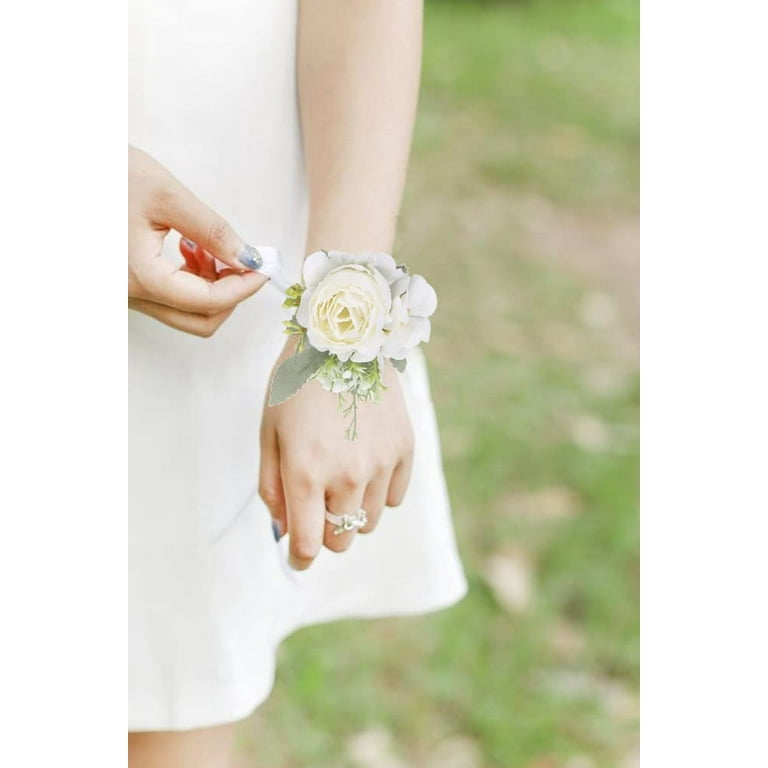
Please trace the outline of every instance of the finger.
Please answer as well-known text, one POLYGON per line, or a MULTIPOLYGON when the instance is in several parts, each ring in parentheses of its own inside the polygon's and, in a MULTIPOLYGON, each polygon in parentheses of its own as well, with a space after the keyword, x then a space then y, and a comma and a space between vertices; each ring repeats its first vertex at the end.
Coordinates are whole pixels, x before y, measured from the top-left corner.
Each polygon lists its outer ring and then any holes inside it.
MULTIPOLYGON (((197 245, 197 255, 200 266, 202 276, 208 280, 215 281, 219 278, 219 274, 217 270, 215 258, 207 251, 201 247, 197 245)), ((233 272, 230 268, 229 272, 233 272)))
POLYGON ((391 477, 391 471, 380 475, 370 482, 366 488, 362 503, 362 508, 366 510, 367 520, 366 525, 359 529, 359 533, 368 533, 374 530, 380 518, 385 506, 391 477))
POLYGON ((307 473, 302 465, 290 466, 281 455, 281 472, 286 509, 287 526, 290 539, 289 546, 289 563, 295 570, 304 570, 310 566, 319 552, 323 542, 324 520, 324 504, 323 487, 307 473))
POLYGON ((196 273, 205 279, 211 281, 215 281, 218 277, 215 261, 214 257, 202 248, 192 241, 186 238, 182 237, 179 242, 179 249, 187 262, 187 264, 193 263, 197 266, 196 273))
POLYGON ((413 458, 413 454, 409 453, 396 467, 393 473, 390 481, 386 499, 387 506, 397 506, 401 504, 406 493, 409 484, 412 468, 413 458))
POLYGON ((184 244, 192 241, 186 241, 182 238, 179 244, 179 249, 185 261, 185 267, 181 267, 195 274, 199 274, 200 270, 196 254, 196 249, 184 244))
MULTIPOLYGON (((358 513, 362 506, 363 498, 366 486, 362 483, 357 482, 354 478, 348 477, 335 481, 333 485, 326 490, 326 509, 332 513, 339 516, 347 514, 354 515, 358 513)), ((356 534, 356 530, 337 532, 339 526, 326 520, 323 541, 326 547, 335 552, 343 552, 350 547, 356 534)))
POLYGON ((215 315, 201 315, 187 312, 143 299, 131 298, 128 303, 129 308, 147 315, 175 329, 198 336, 209 338, 231 314, 233 310, 229 310, 215 315))
POLYGON ((280 469, 280 461, 277 434, 273 426, 263 420, 260 438, 261 448, 259 483, 259 492, 260 496, 268 508, 273 522, 273 528, 277 539, 281 538, 287 531, 287 522, 285 500, 280 469))
POLYGON ((155 302, 188 312, 206 315, 214 315, 232 309, 239 303, 256 292, 270 279, 258 273, 246 271, 234 272, 213 282, 204 279, 197 275, 177 269, 170 261, 163 259, 153 259, 150 266, 141 271, 141 283, 149 299, 155 302))
POLYGON ((174 228, 187 238, 206 250, 214 257, 234 268, 242 268, 249 265, 239 262, 238 257, 246 251, 244 242, 225 219, 209 207, 177 180, 173 179, 170 183, 170 189, 162 198, 157 216, 163 220, 158 223, 174 228))

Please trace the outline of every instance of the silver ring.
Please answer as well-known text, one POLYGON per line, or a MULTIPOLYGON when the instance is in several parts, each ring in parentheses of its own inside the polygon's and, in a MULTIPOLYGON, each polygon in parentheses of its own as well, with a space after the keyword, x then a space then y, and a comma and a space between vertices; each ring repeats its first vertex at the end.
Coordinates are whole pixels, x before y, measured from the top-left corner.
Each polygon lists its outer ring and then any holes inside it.
POLYGON ((325 515, 325 519, 336 527, 333 532, 336 535, 346 532, 352 531, 363 527, 368 523, 366 510, 361 508, 355 513, 351 514, 337 515, 326 509, 325 515))

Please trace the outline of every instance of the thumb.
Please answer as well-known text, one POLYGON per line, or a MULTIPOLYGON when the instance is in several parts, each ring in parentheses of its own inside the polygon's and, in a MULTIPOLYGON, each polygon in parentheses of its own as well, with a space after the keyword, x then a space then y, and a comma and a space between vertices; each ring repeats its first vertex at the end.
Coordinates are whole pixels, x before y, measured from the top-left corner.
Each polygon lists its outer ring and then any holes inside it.
POLYGON ((177 230, 181 235, 194 242, 225 264, 239 271, 245 269, 262 271, 269 276, 273 273, 275 262, 279 257, 275 249, 271 248, 258 249, 245 243, 226 220, 204 203, 178 181, 174 180, 173 190, 164 199, 163 224, 177 230))

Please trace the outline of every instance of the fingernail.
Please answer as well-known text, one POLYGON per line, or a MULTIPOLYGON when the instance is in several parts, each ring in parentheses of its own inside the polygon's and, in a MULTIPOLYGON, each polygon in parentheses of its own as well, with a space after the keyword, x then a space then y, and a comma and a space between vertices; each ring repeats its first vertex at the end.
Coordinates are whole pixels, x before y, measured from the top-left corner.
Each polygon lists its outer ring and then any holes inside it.
POLYGON ((245 244, 243 249, 237 258, 239 262, 249 269, 256 271, 260 269, 264 262, 259 250, 253 246, 245 244))
POLYGON ((185 237, 181 237, 181 242, 185 244, 188 248, 193 249, 197 247, 195 242, 185 237))
POLYGON ((282 536, 282 527, 280 521, 276 520, 277 519, 272 519, 272 530, 275 541, 278 542, 282 536))

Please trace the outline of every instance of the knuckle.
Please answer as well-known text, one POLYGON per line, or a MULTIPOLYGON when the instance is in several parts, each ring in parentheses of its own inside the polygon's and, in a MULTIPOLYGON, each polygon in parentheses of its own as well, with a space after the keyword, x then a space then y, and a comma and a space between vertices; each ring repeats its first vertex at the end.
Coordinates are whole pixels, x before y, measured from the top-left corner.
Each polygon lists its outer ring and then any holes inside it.
POLYGON ((167 218, 176 205, 178 197, 176 191, 171 186, 161 183, 157 183, 152 193, 150 206, 146 213, 147 217, 154 221, 167 218))
POLYGON ((372 468, 372 476, 378 477, 381 476, 390 476, 394 468, 393 463, 383 460, 374 461, 372 468))
POLYGON ((270 508, 276 508, 280 502, 280 494, 274 486, 270 484, 263 483, 259 485, 258 493, 263 502, 270 508))
POLYGON ((142 268, 133 268, 129 270, 128 279, 128 287, 129 307, 132 299, 137 299, 149 297, 149 291, 146 286, 142 268))
POLYGON ((334 536, 326 542, 326 548, 327 548, 335 553, 341 553, 347 550, 351 544, 351 537, 347 536, 343 537, 344 538, 334 536))
POLYGON ((291 553, 295 561, 308 566, 315 558, 317 554, 316 548, 311 542, 296 537, 294 532, 294 537, 291 548, 291 553))
POLYGON ((363 484, 363 478, 362 473, 348 469, 339 474, 336 481, 336 485, 346 490, 352 490, 363 484))
POLYGON ((215 334, 221 323, 212 319, 205 319, 199 325, 197 331, 197 335, 203 338, 210 338, 215 334))
POLYGON ((407 454, 411 454, 413 452, 415 444, 415 435, 412 426, 402 433, 400 440, 401 440, 400 446, 402 451, 407 454))
POLYGON ((310 473, 302 469, 303 470, 291 471, 286 473, 290 480, 291 487, 294 494, 300 497, 306 497, 312 494, 315 489, 315 483, 314 479, 310 473))
POLYGON ((344 466, 340 467, 336 476, 336 484, 340 487, 350 491, 368 482, 370 474, 363 462, 359 460, 352 459, 345 462, 344 466))

